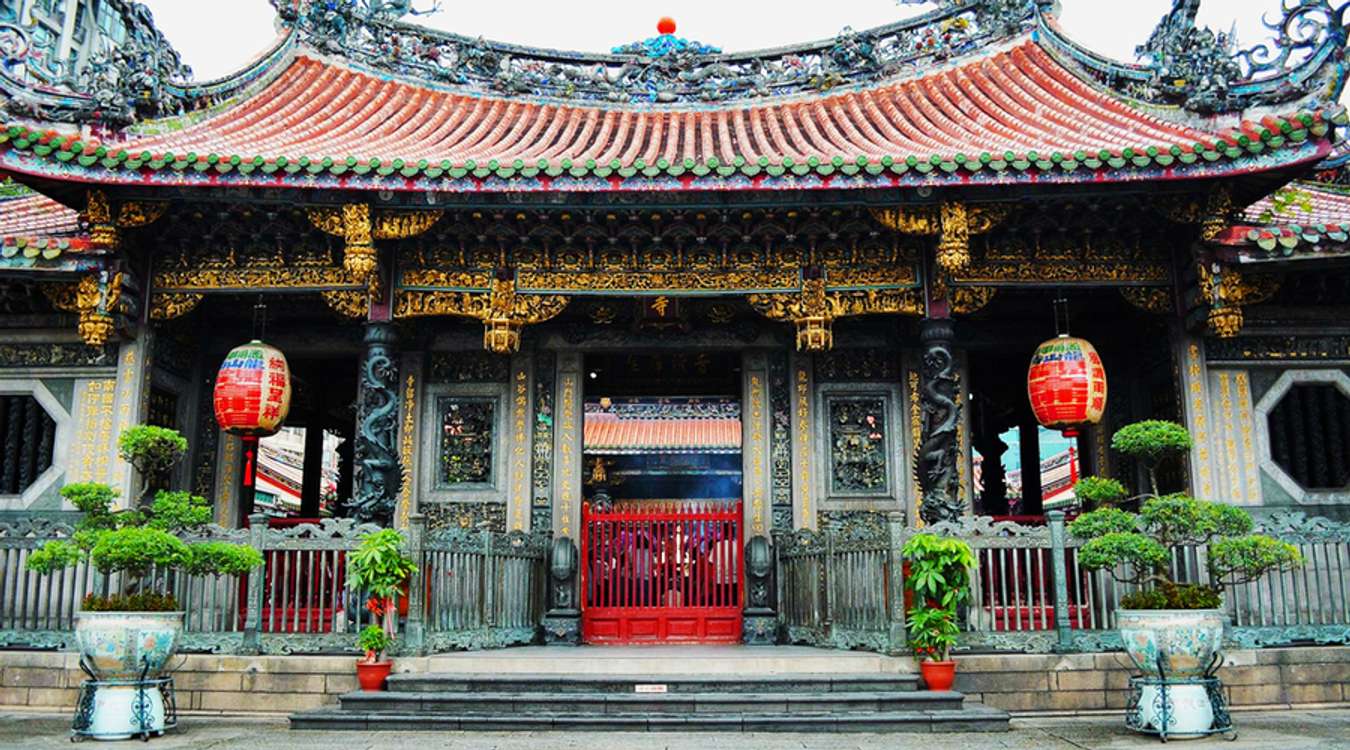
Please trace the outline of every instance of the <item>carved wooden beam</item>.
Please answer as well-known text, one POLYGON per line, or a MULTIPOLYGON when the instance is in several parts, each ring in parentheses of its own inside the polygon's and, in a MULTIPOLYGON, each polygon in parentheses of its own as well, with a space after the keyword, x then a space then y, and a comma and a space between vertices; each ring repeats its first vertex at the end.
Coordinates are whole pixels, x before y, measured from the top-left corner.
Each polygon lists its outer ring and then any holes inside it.
POLYGON ((791 322, 797 327, 797 350, 817 352, 830 350, 833 345, 832 325, 837 318, 871 314, 896 314, 921 315, 923 311, 921 293, 914 289, 894 290, 843 291, 826 292, 824 277, 805 278, 801 292, 790 293, 750 294, 747 298, 752 307, 768 319, 791 322))
POLYGON ((452 315, 477 319, 484 324, 484 348, 497 353, 511 353, 519 350, 521 328, 546 321, 562 313, 569 303, 569 297, 560 295, 517 294, 514 278, 500 276, 492 280, 490 292, 465 292, 402 290, 397 293, 395 304, 395 316, 400 318, 445 315, 452 315))
POLYGON ((350 203, 337 208, 309 208, 306 213, 312 225, 324 232, 344 239, 344 267, 363 284, 374 279, 378 262, 373 240, 403 239, 423 233, 441 218, 442 211, 403 212, 375 211, 366 203, 350 203))
POLYGON ((937 264, 943 270, 950 273, 969 267, 971 260, 969 241, 971 236, 987 233, 1007 218, 1011 211, 1010 207, 999 205, 971 205, 958 201, 947 201, 938 206, 927 206, 872 210, 873 217, 885 226, 903 234, 938 237, 937 264))
POLYGON ((1239 335, 1244 323, 1244 306, 1261 303, 1269 299, 1279 290, 1279 280, 1273 276, 1255 274, 1245 278, 1236 268, 1214 261, 1201 261, 1196 263, 1198 286, 1201 300, 1208 306, 1207 323, 1210 331, 1220 338, 1231 338, 1239 335))

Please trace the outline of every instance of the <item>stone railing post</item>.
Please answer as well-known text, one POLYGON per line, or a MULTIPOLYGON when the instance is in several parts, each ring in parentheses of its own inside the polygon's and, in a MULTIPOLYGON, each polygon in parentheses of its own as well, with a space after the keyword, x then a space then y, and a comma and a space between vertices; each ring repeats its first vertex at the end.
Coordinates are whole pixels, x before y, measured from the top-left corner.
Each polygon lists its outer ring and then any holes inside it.
POLYGON ((543 619, 544 642, 549 645, 580 645, 580 613, 578 605, 578 585, 579 564, 577 547, 571 539, 565 536, 555 536, 550 545, 545 567, 548 593, 548 609, 543 619))
POLYGON ((821 623, 824 634, 827 640, 832 633, 833 599, 833 585, 835 558, 834 549, 834 541, 835 535, 833 530, 828 529, 823 532, 825 543, 825 551, 822 563, 821 589, 822 593, 822 618, 821 623))
POLYGON ((747 587, 745 600, 746 606, 743 615, 742 642, 748 645, 776 645, 778 636, 777 617, 774 610, 775 603, 773 596, 774 553, 769 538, 762 534, 751 537, 744 549, 745 581, 747 587))
POLYGON ((494 628, 496 624, 495 611, 495 591, 497 587, 496 562, 493 556, 493 544, 492 533, 491 529, 483 528, 480 533, 484 557, 482 587, 481 593, 484 609, 483 626, 488 629, 494 628))
POLYGON ((425 650, 425 627, 426 573, 427 557, 425 553, 425 516, 420 513, 414 513, 409 516, 408 539, 409 555, 415 562, 416 567, 409 580, 409 597, 408 612, 404 636, 404 652, 421 656, 425 650))
MULTIPOLYGON (((248 573, 247 594, 244 598, 244 626, 242 642, 242 649, 245 653, 260 654, 260 635, 265 594, 264 587, 266 568, 266 561, 263 566, 256 567, 248 573)), ((267 561, 266 536, 268 529, 268 520, 265 514, 255 513, 249 515, 249 545, 260 552, 267 561)))
POLYGON ((887 563, 889 570, 887 585, 887 595, 889 602, 887 612, 889 649, 893 653, 899 653, 903 651, 907 642, 906 618, 904 593, 905 589, 904 562, 901 552, 904 543, 905 515, 902 511, 887 514, 888 543, 887 552, 887 563))
POLYGON ((1052 562, 1051 567, 1054 591, 1055 611, 1055 626, 1057 637, 1057 652, 1073 652, 1073 636, 1070 625, 1065 534, 1065 514, 1058 510, 1051 510, 1046 515, 1049 527, 1052 562))

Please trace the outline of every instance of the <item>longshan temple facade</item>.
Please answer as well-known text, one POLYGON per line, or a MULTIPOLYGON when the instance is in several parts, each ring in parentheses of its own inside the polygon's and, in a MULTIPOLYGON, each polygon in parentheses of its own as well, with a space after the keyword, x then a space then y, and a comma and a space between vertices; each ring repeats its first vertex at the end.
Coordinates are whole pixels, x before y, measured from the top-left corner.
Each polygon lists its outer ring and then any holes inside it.
POLYGON ((1137 477, 1108 450, 1114 428, 1147 417, 1183 422, 1197 442, 1191 461, 1164 478, 1170 487, 1258 510, 1292 509, 1344 519, 1350 506, 1350 314, 1350 191, 1340 183, 1346 19, 1328 0, 1287 0, 1267 45, 1246 51, 1195 24, 1196 0, 1178 0, 1132 64, 1109 61, 1061 31, 1053 2, 954 0, 913 19, 805 45, 735 55, 667 33, 601 55, 534 49, 434 32, 407 22, 408 3, 275 0, 281 33, 275 46, 232 77, 198 84, 134 4, 68 2, 93 30, 95 11, 117 15, 122 40, 58 39, 70 64, 50 66, 58 47, 10 2, 0 2, 6 123, 0 131, 0 237, 0 518, 60 517, 63 483, 106 480, 130 496, 135 478, 116 453, 117 434, 140 421, 177 428, 192 444, 175 483, 213 500, 217 523, 239 528, 259 503, 241 494, 241 441, 219 431, 212 412, 213 377, 226 351, 258 335, 285 353, 294 374, 293 438, 273 482, 296 497, 291 516, 343 516, 406 528, 419 513, 429 524, 580 539, 585 512, 655 503, 731 518, 745 542, 802 529, 845 530, 977 516, 1039 516, 1054 493, 1037 471, 1004 472, 1043 463, 1043 439, 1026 399, 1027 360, 1063 324, 1098 348, 1111 386, 1104 419, 1070 444, 1073 473, 1137 477))

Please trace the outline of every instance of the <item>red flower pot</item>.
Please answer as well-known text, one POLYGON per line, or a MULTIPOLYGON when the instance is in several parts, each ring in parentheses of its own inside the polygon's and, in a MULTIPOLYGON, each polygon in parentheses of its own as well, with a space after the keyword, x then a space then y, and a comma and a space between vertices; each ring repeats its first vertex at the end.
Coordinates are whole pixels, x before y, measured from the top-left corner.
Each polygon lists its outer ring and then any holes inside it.
POLYGON ((356 670, 359 684, 363 691, 372 692, 381 691, 387 678, 391 671, 393 663, 390 659, 384 662, 356 660, 356 670))
POLYGON ((947 691, 952 689, 955 676, 955 661, 938 661, 924 660, 919 663, 921 675, 927 689, 931 691, 947 691))

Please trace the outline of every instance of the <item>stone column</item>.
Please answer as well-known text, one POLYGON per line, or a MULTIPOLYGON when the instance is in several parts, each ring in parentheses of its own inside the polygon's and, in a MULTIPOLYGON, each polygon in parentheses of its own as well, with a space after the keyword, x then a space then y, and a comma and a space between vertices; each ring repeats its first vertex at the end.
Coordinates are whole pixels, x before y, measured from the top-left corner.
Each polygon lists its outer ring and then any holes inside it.
POLYGON ((354 453, 355 484, 348 514, 361 522, 375 522, 390 526, 402 480, 402 474, 397 445, 399 402, 397 370, 394 360, 394 346, 398 336, 389 322, 368 322, 365 335, 366 353, 360 370, 356 438, 354 453))
POLYGON ((929 524, 958 519, 968 511, 961 493, 958 468, 959 454, 958 428, 961 418, 961 410, 958 398, 959 378, 953 343, 955 338, 953 321, 945 318, 927 318, 921 322, 920 337, 922 352, 919 395, 921 407, 921 441, 916 453, 915 468, 922 491, 921 519, 929 524))
POLYGON ((742 462, 744 540, 748 543, 754 536, 767 536, 772 526, 771 485, 770 467, 771 463, 769 438, 771 429, 768 384, 768 358, 762 351, 743 355, 742 396, 742 462))
POLYGON ((814 431, 813 412, 814 406, 813 359, 809 353, 794 353, 790 357, 789 379, 793 484, 793 528, 815 530, 817 526, 818 499, 814 497, 815 482, 814 431))

